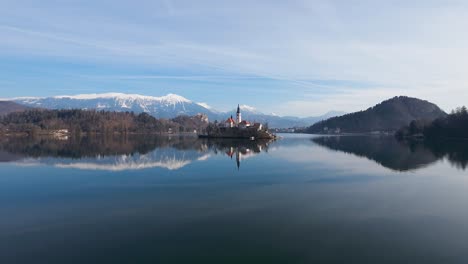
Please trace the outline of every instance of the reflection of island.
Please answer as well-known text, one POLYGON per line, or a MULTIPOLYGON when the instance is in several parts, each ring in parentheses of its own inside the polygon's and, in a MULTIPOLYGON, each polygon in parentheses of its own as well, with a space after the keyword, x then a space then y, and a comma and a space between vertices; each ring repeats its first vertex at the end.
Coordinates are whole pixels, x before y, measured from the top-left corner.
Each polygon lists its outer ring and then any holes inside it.
POLYGON ((225 139, 221 140, 208 140, 216 145, 216 153, 223 152, 232 159, 235 157, 236 163, 239 170, 240 164, 242 160, 255 155, 263 151, 268 152, 268 146, 271 140, 261 140, 251 141, 253 140, 232 139, 228 140, 225 139))
POLYGON ((13 161, 27 165, 40 164, 46 164, 63 168, 115 171, 132 170, 158 167, 173 170, 179 169, 195 161, 203 161, 208 159, 214 154, 224 154, 231 149, 236 156, 239 165, 242 158, 258 153, 267 148, 267 141, 233 140, 199 139, 192 136, 178 136, 174 137, 164 136, 134 136, 126 137, 114 136, 106 137, 85 137, 76 139, 60 140, 53 138, 11 138, 0 140, 0 162, 9 162, 13 161))
POLYGON ((465 170, 468 162, 468 142, 424 142, 420 141, 410 142, 400 142, 389 136, 378 137, 370 136, 332 136, 330 137, 318 137, 311 140, 317 144, 328 148, 334 150, 353 154, 360 157, 365 157, 393 170, 402 171, 412 170, 427 166, 442 158, 446 158, 453 164, 465 170))

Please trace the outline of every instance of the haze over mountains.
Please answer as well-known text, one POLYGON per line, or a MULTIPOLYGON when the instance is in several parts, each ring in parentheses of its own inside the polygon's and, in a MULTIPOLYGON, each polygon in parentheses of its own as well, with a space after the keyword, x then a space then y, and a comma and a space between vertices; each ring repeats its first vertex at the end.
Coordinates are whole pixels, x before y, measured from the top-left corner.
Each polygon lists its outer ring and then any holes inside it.
MULTIPOLYGON (((173 118, 180 115, 187 115, 191 116, 200 113, 206 114, 211 121, 217 120, 220 121, 224 120, 231 115, 235 115, 235 109, 227 112, 221 112, 211 108, 207 104, 195 102, 176 94, 169 94, 165 96, 157 97, 134 94, 112 93, 105 93, 103 94, 86 94, 70 96, 38 97, 33 97, 13 98, 12 101, 25 106, 52 109, 91 109, 111 111, 131 111, 137 113, 146 112, 158 118, 173 118)), ((265 114, 255 108, 250 106, 242 105, 241 107, 243 118, 256 122, 267 123, 273 128, 304 127, 309 126, 318 121, 331 117, 343 114, 342 112, 332 111, 321 116, 301 118, 297 117, 283 117, 272 114, 265 114)))

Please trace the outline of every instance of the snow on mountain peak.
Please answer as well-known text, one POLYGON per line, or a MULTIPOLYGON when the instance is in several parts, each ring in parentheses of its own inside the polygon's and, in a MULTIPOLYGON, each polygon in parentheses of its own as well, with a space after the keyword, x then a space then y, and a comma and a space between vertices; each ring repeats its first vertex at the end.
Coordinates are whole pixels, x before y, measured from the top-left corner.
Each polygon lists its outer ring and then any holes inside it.
POLYGON ((191 101, 181 96, 174 94, 168 94, 164 96, 159 97, 139 95, 139 94, 112 93, 102 93, 98 94, 95 93, 91 94, 87 94, 69 95, 55 96, 51 98, 58 99, 68 99, 83 100, 102 99, 106 99, 129 100, 141 100, 158 101, 162 101, 173 104, 180 103, 190 103, 191 101))
POLYGON ((173 94, 167 94, 166 96, 158 97, 154 97, 156 100, 156 98, 162 101, 163 101, 174 104, 179 103, 189 103, 193 102, 188 99, 179 95, 173 94))
POLYGON ((257 112, 257 109, 254 107, 246 105, 240 105, 240 107, 241 111, 245 110, 243 111, 253 112, 257 112))
POLYGON ((90 94, 65 95, 49 97, 35 98, 17 98, 12 100, 23 104, 53 109, 68 109, 72 108, 126 111, 145 112, 154 114, 158 116, 170 117, 182 114, 197 112, 193 108, 193 102, 179 95, 173 94, 169 94, 160 97, 148 96, 136 94, 114 93, 94 93, 90 94))
POLYGON ((207 109, 210 109, 211 111, 212 107, 206 103, 202 102, 201 103, 197 103, 198 105, 203 107, 207 109))

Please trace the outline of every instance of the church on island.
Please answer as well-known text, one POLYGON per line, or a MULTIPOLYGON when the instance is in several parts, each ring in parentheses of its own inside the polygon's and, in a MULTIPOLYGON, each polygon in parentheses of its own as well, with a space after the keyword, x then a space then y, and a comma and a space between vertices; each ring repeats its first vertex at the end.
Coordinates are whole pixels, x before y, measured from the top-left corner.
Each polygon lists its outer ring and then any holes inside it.
POLYGON ((232 128, 236 127, 242 129, 249 129, 262 130, 264 126, 260 123, 255 123, 253 124, 246 120, 242 120, 241 110, 240 109, 240 105, 238 105, 236 115, 236 119, 234 120, 232 116, 233 115, 224 122, 219 125, 225 128, 232 128))
POLYGON ((240 105, 238 105, 235 120, 232 116, 225 121, 220 123, 216 122, 209 125, 206 130, 206 134, 197 135, 201 138, 228 138, 249 139, 253 140, 260 139, 275 139, 276 135, 271 134, 268 130, 268 128, 260 123, 252 123, 246 120, 242 120, 242 117, 240 105))

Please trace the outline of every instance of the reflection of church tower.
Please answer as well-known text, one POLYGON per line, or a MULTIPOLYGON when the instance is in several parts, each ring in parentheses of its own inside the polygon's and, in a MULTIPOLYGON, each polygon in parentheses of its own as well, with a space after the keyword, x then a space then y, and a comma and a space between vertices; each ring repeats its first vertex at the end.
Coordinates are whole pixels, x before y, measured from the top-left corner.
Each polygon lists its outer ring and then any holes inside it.
POLYGON ((240 106, 238 105, 237 111, 237 115, 236 118, 237 116, 236 122, 237 120, 237 124, 238 126, 241 122, 242 121, 241 118, 240 106))
POLYGON ((239 149, 237 149, 236 154, 236 160, 238 171, 240 167, 241 154, 242 155, 239 149))

